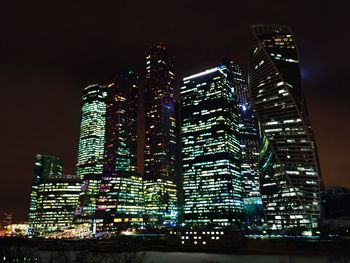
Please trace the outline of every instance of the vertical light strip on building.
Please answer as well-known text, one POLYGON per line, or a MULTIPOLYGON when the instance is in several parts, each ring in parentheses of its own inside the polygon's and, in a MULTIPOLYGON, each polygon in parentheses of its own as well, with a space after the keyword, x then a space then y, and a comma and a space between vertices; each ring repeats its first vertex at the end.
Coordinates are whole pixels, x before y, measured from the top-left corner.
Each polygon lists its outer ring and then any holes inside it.
POLYGON ((228 77, 237 92, 237 98, 239 122, 239 136, 241 152, 241 171, 243 191, 245 217, 246 225, 249 227, 261 226, 264 221, 264 212, 262 204, 260 189, 260 182, 258 170, 259 140, 260 141, 259 129, 255 113, 252 107, 246 77, 241 67, 235 61, 224 61, 227 68, 228 77))

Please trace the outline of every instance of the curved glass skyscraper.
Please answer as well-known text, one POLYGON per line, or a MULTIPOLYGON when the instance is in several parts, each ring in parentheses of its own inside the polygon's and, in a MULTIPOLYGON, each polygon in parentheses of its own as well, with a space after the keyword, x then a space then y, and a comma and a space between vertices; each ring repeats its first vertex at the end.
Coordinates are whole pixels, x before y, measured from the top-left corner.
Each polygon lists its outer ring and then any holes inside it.
POLYGON ((94 214, 95 214, 96 202, 99 191, 99 187, 103 171, 104 150, 105 136, 106 108, 106 104, 107 94, 106 87, 95 84, 86 87, 83 92, 82 99, 80 134, 76 168, 76 173, 82 180, 82 187, 76 214, 75 223, 86 223, 91 226, 94 214))
POLYGON ((253 39, 250 64, 249 81, 251 96, 261 128, 263 138, 259 156, 259 169, 261 184, 261 192, 268 225, 271 229, 283 229, 297 227, 308 229, 317 228, 320 215, 320 175, 316 147, 308 116, 306 105, 303 94, 299 61, 294 39, 288 26, 272 26, 258 25, 252 27, 253 39))
POLYGON ((77 167, 76 173, 82 178, 85 174, 102 174, 103 168, 104 145, 105 135, 106 101, 107 95, 106 88, 97 84, 93 84, 85 88, 82 97, 81 120, 79 145, 76 168, 77 167))

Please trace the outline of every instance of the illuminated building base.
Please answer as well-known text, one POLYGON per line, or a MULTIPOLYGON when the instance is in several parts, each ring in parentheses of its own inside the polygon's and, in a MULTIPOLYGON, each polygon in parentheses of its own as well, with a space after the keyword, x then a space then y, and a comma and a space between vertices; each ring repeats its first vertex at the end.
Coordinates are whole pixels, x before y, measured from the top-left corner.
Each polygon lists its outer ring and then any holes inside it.
POLYGON ((156 227, 171 226, 175 226, 177 223, 177 212, 176 193, 177 195, 176 185, 170 181, 159 179, 155 181, 145 181, 144 184, 145 219, 144 220, 146 226, 156 227))
POLYGON ((142 177, 134 173, 123 172, 121 177, 107 177, 103 178, 100 189, 100 197, 97 205, 95 225, 96 229, 96 232, 113 232, 131 227, 139 228, 143 223, 143 219, 142 215, 143 209, 142 177))

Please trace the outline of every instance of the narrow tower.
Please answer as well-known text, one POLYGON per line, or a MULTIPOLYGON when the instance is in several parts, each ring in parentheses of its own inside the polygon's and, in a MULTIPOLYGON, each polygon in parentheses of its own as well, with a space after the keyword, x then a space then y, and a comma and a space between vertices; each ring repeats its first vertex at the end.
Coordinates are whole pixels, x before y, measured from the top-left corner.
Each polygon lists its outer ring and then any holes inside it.
POLYGON ((175 139, 176 117, 174 103, 174 87, 173 58, 162 43, 152 47, 147 51, 146 56, 145 105, 145 138, 144 161, 144 184, 146 221, 147 225, 159 227, 165 225, 171 225, 175 224, 176 218, 176 199, 175 172, 176 138, 175 139))
POLYGON ((239 125, 239 137, 241 153, 241 171, 245 217, 246 225, 249 227, 257 226, 262 224, 264 220, 264 214, 262 204, 260 189, 260 184, 258 168, 259 143, 260 139, 258 123, 252 106, 247 83, 247 78, 239 64, 231 60, 225 62, 225 64, 228 69, 228 77, 235 89, 237 94, 237 101, 239 125))

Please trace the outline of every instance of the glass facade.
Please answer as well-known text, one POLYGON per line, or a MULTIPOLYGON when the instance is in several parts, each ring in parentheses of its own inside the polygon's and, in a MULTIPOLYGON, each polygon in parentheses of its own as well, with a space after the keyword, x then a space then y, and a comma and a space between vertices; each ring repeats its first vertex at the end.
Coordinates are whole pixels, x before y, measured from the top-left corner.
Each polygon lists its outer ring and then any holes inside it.
POLYGON ((317 227, 320 216, 320 175, 316 147, 307 112, 306 104, 303 96, 299 60, 293 36, 289 27, 285 26, 270 26, 258 25, 252 27, 253 40, 251 54, 249 79, 251 95, 263 136, 259 156, 259 166, 261 182, 261 192, 267 220, 268 227, 272 229, 282 229, 298 227, 308 230, 317 227))
POLYGON ((34 165, 34 171, 33 175, 32 188, 30 196, 30 203, 28 220, 29 228, 29 235, 36 235, 35 225, 37 224, 38 216, 38 193, 40 184, 47 178, 54 175, 62 175, 62 163, 59 158, 47 155, 39 154, 35 156, 34 165))
POLYGON ((144 161, 144 174, 145 210, 148 226, 160 227, 176 221, 176 202, 175 167, 176 145, 176 138, 175 134, 176 124, 176 119, 174 93, 173 57, 169 55, 168 51, 163 44, 159 44, 150 48, 146 54, 145 106, 145 138, 144 161), (173 218, 170 221, 169 216, 173 218))
POLYGON ((88 224, 91 228, 96 206, 96 201, 98 197, 99 190, 103 169, 104 144, 105 140, 106 104, 107 94, 106 87, 96 84, 87 86, 84 90, 82 96, 81 119, 79 143, 76 170, 77 175, 82 179, 82 187, 76 212, 75 223, 80 224, 88 224))
POLYGON ((262 225, 264 218, 264 212, 262 204, 260 189, 260 182, 258 168, 259 142, 260 139, 259 128, 255 113, 252 107, 247 83, 247 79, 241 67, 235 61, 226 61, 225 64, 228 69, 228 78, 233 84, 237 93, 238 118, 239 120, 239 137, 241 152, 241 171, 243 191, 245 218, 246 225, 249 227, 262 225))
POLYGON ((78 200, 81 188, 81 181, 79 177, 67 175, 52 175, 43 179, 43 181, 38 184, 37 191, 37 196, 36 217, 33 223, 34 233, 35 236, 44 237, 58 236, 65 230, 74 228, 73 223, 74 214, 78 200))
POLYGON ((79 143, 77 162, 77 175, 82 177, 86 174, 102 174, 103 168, 104 141, 105 131, 106 100, 107 95, 106 88, 97 84, 91 85, 85 88, 82 97, 81 121, 79 143))
POLYGON ((113 82, 107 88, 107 100, 106 123, 103 174, 99 191, 99 197, 96 209, 96 232, 111 232, 131 226, 141 225, 143 222, 142 214, 143 208, 143 199, 142 178, 137 172, 137 119, 138 105, 139 77, 132 71, 120 71, 113 82))
POLYGON ((184 203, 183 214, 184 223, 189 226, 218 226, 231 227, 240 226, 243 220, 243 192, 240 168, 241 161, 240 156, 239 123, 237 101, 237 91, 229 76, 229 67, 222 65, 184 78, 180 92, 182 109, 181 113, 182 121, 181 133, 182 141, 182 158, 183 192, 184 203))

